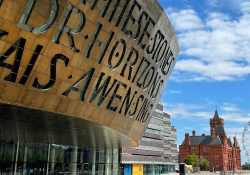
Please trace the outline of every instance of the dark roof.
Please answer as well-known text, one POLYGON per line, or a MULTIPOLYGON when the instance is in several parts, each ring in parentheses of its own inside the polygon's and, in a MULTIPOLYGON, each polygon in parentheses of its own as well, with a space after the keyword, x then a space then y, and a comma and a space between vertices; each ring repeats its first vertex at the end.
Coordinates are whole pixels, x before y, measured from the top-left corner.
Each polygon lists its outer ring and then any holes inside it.
POLYGON ((216 136, 212 141, 210 144, 211 145, 221 145, 222 143, 219 136, 216 136))
MULTIPOLYGON (((190 136, 190 145, 220 145, 222 144, 220 139, 217 135, 212 141, 210 136, 190 136)), ((185 138, 184 141, 183 140, 182 145, 185 145, 185 138)))
POLYGON ((215 135, 219 135, 217 134, 222 135, 226 135, 226 133, 224 127, 225 126, 216 126, 215 129, 215 135))
POLYGON ((227 143, 229 147, 233 147, 232 140, 231 142, 231 138, 230 136, 227 140, 227 143))
POLYGON ((170 119, 170 115, 164 112, 163 111, 163 116, 170 119))
POLYGON ((159 103, 158 103, 156 107, 156 109, 163 111, 163 105, 159 103))
POLYGON ((216 110, 214 115, 213 120, 219 120, 219 116, 217 110, 216 110))

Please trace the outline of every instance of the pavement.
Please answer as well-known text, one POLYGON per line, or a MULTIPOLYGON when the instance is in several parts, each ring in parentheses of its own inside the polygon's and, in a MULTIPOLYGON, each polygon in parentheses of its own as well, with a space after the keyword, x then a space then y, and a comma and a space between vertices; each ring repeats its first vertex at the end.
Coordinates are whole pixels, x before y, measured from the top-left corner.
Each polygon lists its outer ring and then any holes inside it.
MULTIPOLYGON (((210 172, 206 171, 201 171, 200 174, 196 173, 192 174, 193 173, 189 173, 186 175, 220 175, 220 171, 218 171, 215 173, 210 172)), ((248 171, 249 172, 243 171, 240 173, 241 172, 237 172, 233 175, 250 175, 250 172, 248 171)), ((179 173, 169 173, 169 175, 179 175, 179 173)), ((231 175, 233 174, 229 174, 227 175, 231 175)))
MULTIPOLYGON (((215 174, 219 175, 220 173, 218 170, 216 173, 208 172, 209 171, 205 172, 207 171, 201 171, 200 174, 197 174, 198 175, 217 175, 215 174)), ((179 173, 170 173, 167 175, 179 175, 179 173)), ((188 175, 196 175, 196 174, 197 173, 189 174, 191 173, 187 174, 188 175)))

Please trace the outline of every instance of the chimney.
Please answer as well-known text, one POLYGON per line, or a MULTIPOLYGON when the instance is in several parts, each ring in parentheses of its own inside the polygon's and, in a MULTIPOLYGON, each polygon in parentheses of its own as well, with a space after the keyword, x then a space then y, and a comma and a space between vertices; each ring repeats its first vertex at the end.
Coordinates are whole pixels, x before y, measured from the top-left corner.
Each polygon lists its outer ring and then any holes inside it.
MULTIPOLYGON (((224 145, 227 146, 227 137, 224 137, 224 145)), ((226 148, 226 147, 225 146, 225 148, 226 148)))
POLYGON ((237 147, 236 136, 234 136, 234 147, 236 148, 237 147))
POLYGON ((190 145, 190 137, 188 133, 186 133, 185 136, 185 145, 190 145))
POLYGON ((192 132, 193 135, 191 136, 196 136, 196 131, 194 129, 192 132))
POLYGON ((215 131, 213 127, 211 127, 211 139, 212 141, 215 137, 215 131))
POLYGON ((205 136, 205 134, 202 134, 202 136, 205 136))

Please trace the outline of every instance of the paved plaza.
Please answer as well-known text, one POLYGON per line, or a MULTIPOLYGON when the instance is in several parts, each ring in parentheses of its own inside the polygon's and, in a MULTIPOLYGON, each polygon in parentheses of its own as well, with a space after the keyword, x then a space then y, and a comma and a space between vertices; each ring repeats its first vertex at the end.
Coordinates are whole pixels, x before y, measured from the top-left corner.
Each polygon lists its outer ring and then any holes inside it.
MULTIPOLYGON (((218 171, 215 173, 210 172, 206 171, 201 171, 199 175, 216 175, 214 174, 219 175, 220 175, 220 171, 218 171)), ((250 173, 248 170, 248 174, 246 171, 242 171, 242 173, 242 175, 244 174, 245 175, 250 175, 250 173), (246 173, 243 173, 244 172, 246 173)), ((169 175, 179 175, 179 173, 169 173, 169 175)), ((237 172, 236 171, 235 175, 240 175, 241 173, 237 172)), ((186 175, 192 175, 190 173, 186 175)), ((196 174, 195 172, 194 174, 196 174)))
MULTIPOLYGON (((217 174, 218 175, 221 173, 217 171, 218 172, 214 173, 206 171, 201 171, 199 175, 213 175, 217 174)), ((169 173, 169 175, 179 175, 179 173, 169 173)), ((190 174, 191 175, 191 173, 187 174, 189 175, 190 174)), ((192 174, 197 174, 195 173, 194 173, 192 174)))

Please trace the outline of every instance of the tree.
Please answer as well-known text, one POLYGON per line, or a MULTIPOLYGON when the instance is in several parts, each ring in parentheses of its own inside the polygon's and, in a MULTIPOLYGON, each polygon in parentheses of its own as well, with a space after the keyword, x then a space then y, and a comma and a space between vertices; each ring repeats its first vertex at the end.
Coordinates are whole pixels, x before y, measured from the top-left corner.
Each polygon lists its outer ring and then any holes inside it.
POLYGON ((203 170, 206 168, 204 167, 209 167, 209 161, 205 159, 202 159, 200 162, 200 164, 203 170))
POLYGON ((188 155, 184 160, 185 164, 190 165, 197 167, 199 165, 199 161, 196 155, 194 154, 190 155, 188 155))
POLYGON ((242 169, 245 170, 249 170, 250 168, 250 164, 247 162, 246 161, 244 165, 242 165, 242 169))

